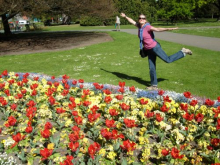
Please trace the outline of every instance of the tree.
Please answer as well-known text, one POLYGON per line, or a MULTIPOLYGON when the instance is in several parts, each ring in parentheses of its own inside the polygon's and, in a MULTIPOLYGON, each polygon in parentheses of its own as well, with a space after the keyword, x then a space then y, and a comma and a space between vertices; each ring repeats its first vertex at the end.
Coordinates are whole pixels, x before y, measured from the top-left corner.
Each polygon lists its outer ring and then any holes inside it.
POLYGON ((161 17, 159 18, 169 20, 173 23, 178 20, 181 19, 183 19, 190 18, 193 14, 192 10, 196 7, 189 2, 190 1, 184 0, 159 0, 157 1, 159 9, 158 12, 158 17, 161 17))
POLYGON ((8 22, 9 19, 14 17, 15 15, 19 13, 32 16, 32 15, 37 16, 39 16, 45 14, 47 15, 64 14, 68 16, 81 15, 97 15, 101 18, 103 19, 110 16, 114 13, 114 7, 113 0, 27 0, 0 0, 0 15, 2 18, 4 29, 6 35, 11 34, 8 22))
MULTIPOLYGON (((114 0, 116 7, 119 13, 123 12, 130 17, 134 19, 137 19, 140 14, 142 14, 146 15, 147 19, 149 22, 153 22, 156 18, 156 10, 154 6, 149 4, 147 0, 143 1, 139 0, 114 0)), ((121 22, 123 24, 127 24, 128 22, 123 19, 121 22)))

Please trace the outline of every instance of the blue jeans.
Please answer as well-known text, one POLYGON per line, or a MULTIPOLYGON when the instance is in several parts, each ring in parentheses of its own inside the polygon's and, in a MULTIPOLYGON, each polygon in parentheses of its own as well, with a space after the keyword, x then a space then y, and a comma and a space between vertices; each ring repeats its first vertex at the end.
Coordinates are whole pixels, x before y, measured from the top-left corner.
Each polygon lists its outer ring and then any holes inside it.
POLYGON ((154 48, 147 50, 149 66, 150 76, 151 81, 151 85, 157 86, 158 82, 157 83, 156 68, 156 58, 157 56, 164 61, 164 62, 169 63, 173 62, 179 59, 184 57, 184 53, 182 51, 178 51, 178 52, 170 56, 166 56, 168 55, 164 52, 159 43, 157 43, 157 44, 154 48))

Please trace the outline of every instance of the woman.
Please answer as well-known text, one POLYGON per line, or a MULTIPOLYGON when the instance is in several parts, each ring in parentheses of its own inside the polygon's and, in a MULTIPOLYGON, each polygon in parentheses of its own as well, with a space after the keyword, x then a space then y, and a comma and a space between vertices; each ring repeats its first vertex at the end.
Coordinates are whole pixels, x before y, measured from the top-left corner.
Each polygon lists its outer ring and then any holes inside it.
POLYGON ((121 13, 121 17, 123 17, 127 19, 130 23, 136 26, 139 30, 139 38, 142 38, 141 44, 140 46, 141 48, 143 43, 144 48, 143 48, 145 52, 146 52, 148 56, 149 68, 150 72, 151 86, 146 88, 149 90, 155 90, 159 89, 157 87, 158 81, 157 83, 156 68, 156 56, 157 56, 167 63, 170 63, 175 61, 179 59, 184 57, 186 54, 191 55, 192 55, 192 51, 188 49, 182 48, 183 49, 174 54, 170 56, 167 56, 167 55, 163 50, 160 45, 155 39, 154 41, 154 36, 153 31, 160 32, 164 31, 168 31, 178 29, 177 27, 175 28, 158 28, 151 26, 148 22, 147 24, 146 16, 142 14, 140 15, 139 16, 138 24, 132 19, 128 17, 123 13, 121 13))

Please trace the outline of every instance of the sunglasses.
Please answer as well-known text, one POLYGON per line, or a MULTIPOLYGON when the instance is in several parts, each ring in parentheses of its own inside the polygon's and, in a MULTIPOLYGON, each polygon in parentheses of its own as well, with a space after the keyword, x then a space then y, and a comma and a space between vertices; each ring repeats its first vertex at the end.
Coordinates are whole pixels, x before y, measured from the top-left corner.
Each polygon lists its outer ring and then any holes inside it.
POLYGON ((139 17, 139 20, 143 19, 144 20, 147 18, 143 17, 139 17))

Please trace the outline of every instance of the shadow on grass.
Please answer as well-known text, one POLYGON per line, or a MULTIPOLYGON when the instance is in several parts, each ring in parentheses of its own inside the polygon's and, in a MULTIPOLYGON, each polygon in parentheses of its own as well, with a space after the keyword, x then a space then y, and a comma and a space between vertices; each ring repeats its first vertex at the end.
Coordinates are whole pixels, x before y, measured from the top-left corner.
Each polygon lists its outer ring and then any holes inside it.
MULTIPOLYGON (((116 75, 118 78, 122 79, 133 80, 140 84, 147 86, 150 86, 151 84, 151 82, 150 81, 146 81, 141 78, 133 76, 128 75, 123 73, 117 72, 113 72, 106 70, 102 68, 100 69, 102 70, 109 73, 116 75)), ((158 77, 158 82, 164 81, 169 79, 159 78, 158 77)))

